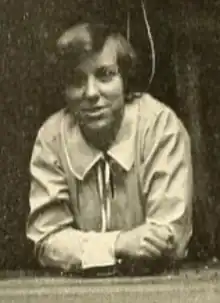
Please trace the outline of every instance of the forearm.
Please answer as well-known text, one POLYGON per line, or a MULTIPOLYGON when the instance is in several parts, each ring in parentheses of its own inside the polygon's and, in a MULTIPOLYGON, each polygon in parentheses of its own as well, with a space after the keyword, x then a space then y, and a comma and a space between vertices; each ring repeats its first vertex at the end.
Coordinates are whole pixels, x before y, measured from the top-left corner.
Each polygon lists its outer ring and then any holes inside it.
POLYGON ((108 232, 104 233, 90 232, 83 232, 69 227, 55 234, 51 235, 45 240, 43 241, 39 250, 38 259, 43 266, 58 268, 67 271, 78 271, 93 267, 113 266, 116 262, 115 255, 115 243, 118 233, 119 232, 108 232))

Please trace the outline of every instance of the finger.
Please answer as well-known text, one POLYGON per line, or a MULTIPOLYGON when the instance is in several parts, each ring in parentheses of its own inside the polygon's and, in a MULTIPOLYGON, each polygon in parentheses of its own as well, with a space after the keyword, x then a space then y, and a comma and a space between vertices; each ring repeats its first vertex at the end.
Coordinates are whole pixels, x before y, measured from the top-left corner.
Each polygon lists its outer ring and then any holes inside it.
POLYGON ((163 226, 154 226, 154 228, 151 228, 147 235, 146 235, 145 239, 149 241, 149 242, 153 242, 156 246, 161 247, 161 249, 170 248, 174 247, 174 238, 170 231, 167 227, 163 226))
POLYGON ((143 243, 149 243, 147 244, 155 247, 159 250, 161 251, 167 248, 167 241, 164 239, 156 236, 152 234, 151 235, 147 235, 149 236, 143 238, 143 243))
POLYGON ((155 245, 150 243, 150 242, 143 241, 143 243, 141 245, 140 253, 140 257, 146 257, 153 258, 160 257, 162 255, 161 250, 161 249, 156 246, 155 245))

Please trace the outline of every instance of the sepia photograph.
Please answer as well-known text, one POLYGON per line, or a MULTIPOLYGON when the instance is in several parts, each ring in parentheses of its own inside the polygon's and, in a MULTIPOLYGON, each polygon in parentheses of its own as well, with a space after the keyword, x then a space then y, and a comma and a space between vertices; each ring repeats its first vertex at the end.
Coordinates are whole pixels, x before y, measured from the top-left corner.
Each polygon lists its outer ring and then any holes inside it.
POLYGON ((0 0, 0 64, 1 68, 0 79, 0 170, 0 302, 49 302, 104 303, 127 302, 147 303, 163 302, 190 303, 203 302, 218 303, 220 299, 220 87, 220 0, 183 1, 179 0, 74 0, 19 0, 0 0))

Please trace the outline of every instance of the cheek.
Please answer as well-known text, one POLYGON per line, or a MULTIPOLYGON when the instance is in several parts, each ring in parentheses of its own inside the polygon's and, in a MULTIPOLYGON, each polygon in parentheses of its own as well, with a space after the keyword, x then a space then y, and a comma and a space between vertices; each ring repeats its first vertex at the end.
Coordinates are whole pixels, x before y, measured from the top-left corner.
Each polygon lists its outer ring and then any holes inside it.
POLYGON ((66 97, 67 103, 71 108, 76 109, 78 108, 81 102, 82 98, 82 90, 70 87, 67 87, 65 91, 65 95, 66 97))
POLYGON ((123 83, 121 79, 117 79, 109 83, 103 84, 100 86, 100 90, 102 93, 104 95, 109 98, 114 98, 123 97, 124 91, 124 87, 123 83))
POLYGON ((65 91, 65 96, 69 99, 75 101, 73 100, 78 100, 78 99, 82 98, 82 91, 83 90, 70 87, 67 87, 65 91))

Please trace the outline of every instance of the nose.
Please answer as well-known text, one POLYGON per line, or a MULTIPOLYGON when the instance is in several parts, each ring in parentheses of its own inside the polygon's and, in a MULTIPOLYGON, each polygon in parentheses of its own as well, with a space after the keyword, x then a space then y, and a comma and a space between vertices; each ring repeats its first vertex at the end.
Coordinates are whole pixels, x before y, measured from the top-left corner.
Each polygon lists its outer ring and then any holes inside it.
POLYGON ((96 81, 94 77, 95 76, 90 76, 89 78, 88 76, 87 86, 86 84, 85 91, 85 96, 87 100, 92 101, 97 101, 97 100, 99 97, 99 92, 96 81))

